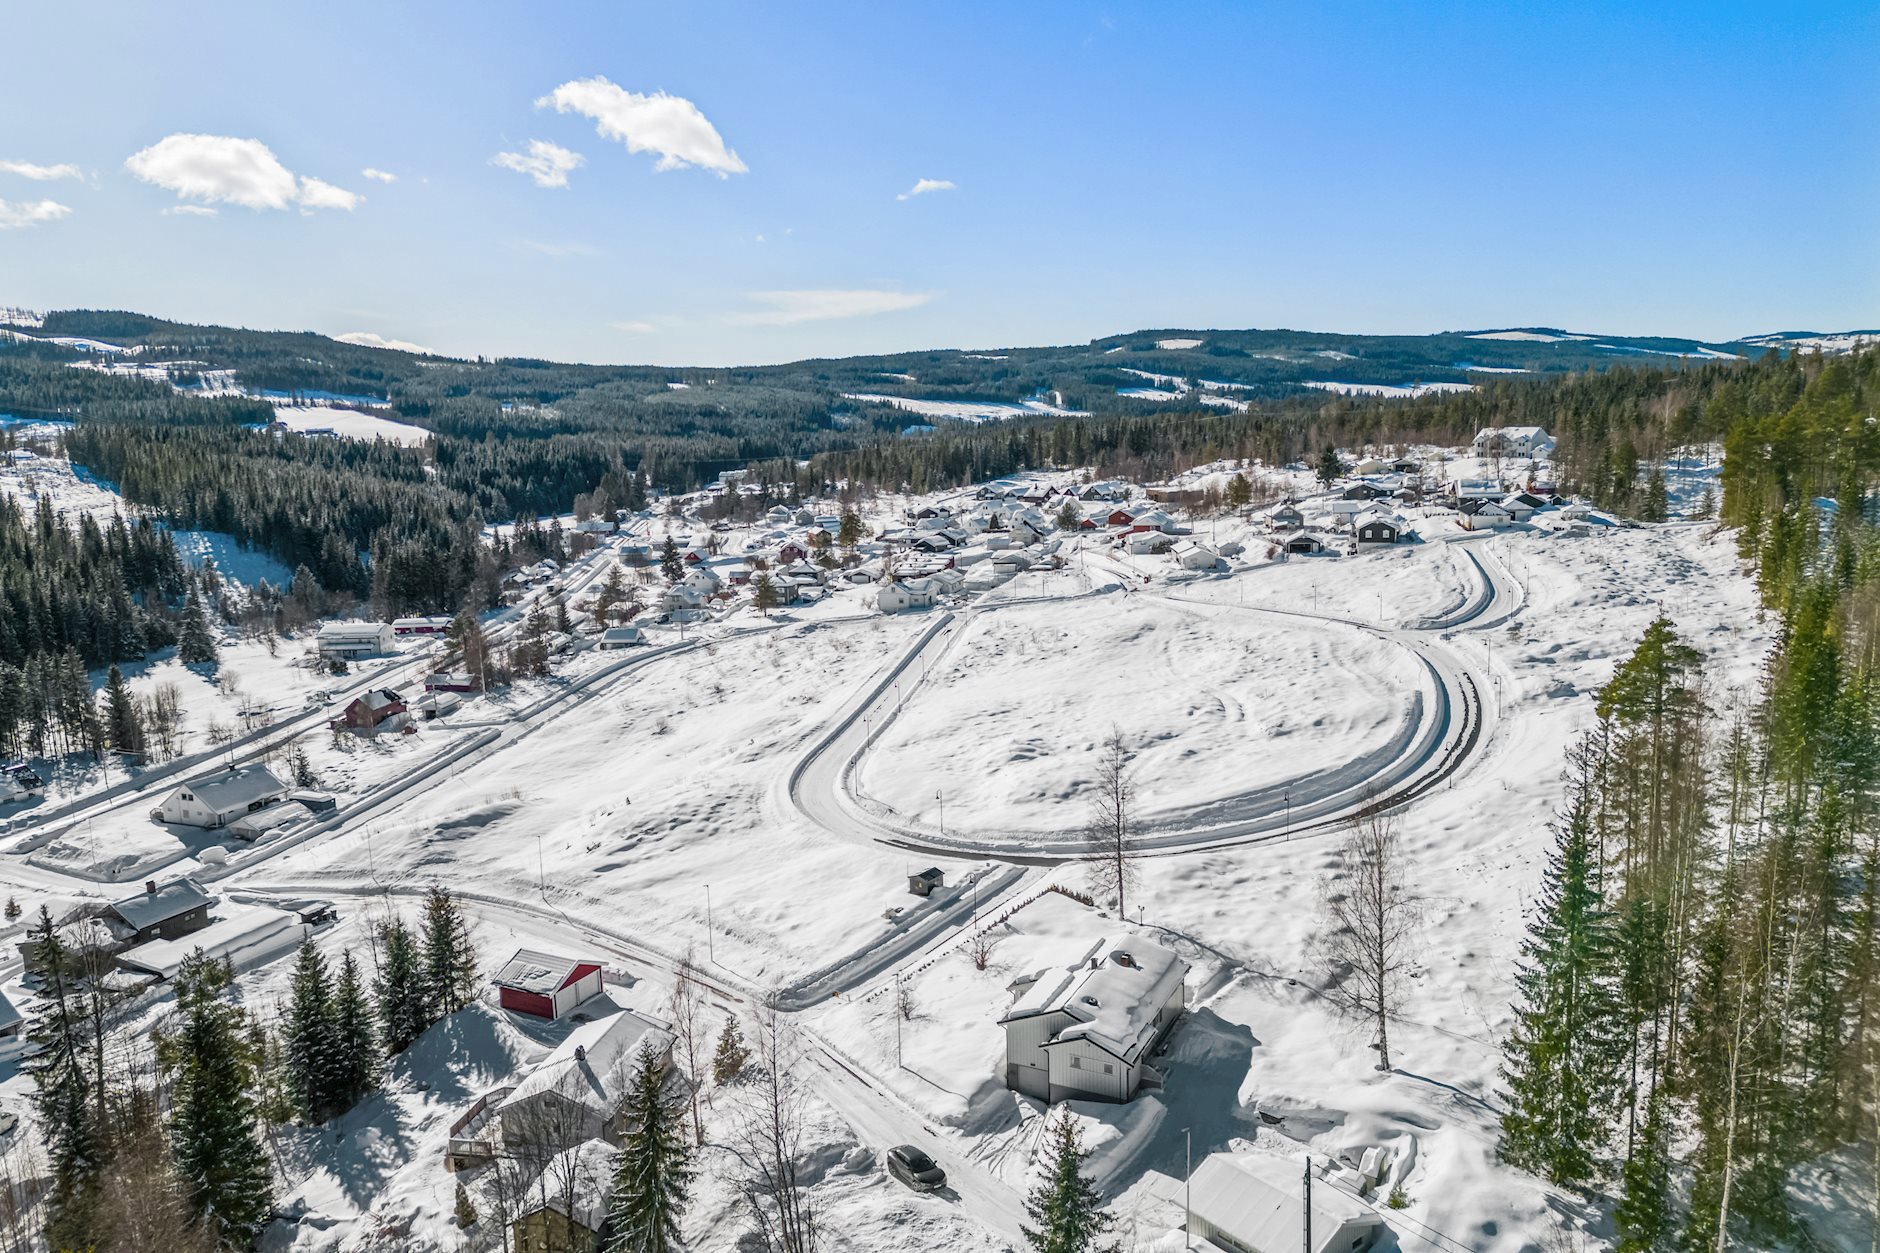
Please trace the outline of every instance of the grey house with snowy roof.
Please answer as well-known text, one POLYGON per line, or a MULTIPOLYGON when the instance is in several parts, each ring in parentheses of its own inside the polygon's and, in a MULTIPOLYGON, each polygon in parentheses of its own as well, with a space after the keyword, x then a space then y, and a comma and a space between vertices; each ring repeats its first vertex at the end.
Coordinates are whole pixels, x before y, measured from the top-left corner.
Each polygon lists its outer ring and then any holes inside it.
POLYGON ((192 780, 173 789, 150 813, 155 821, 211 829, 223 827, 234 820, 278 802, 286 796, 290 788, 264 764, 253 764, 229 769, 192 780))
POLYGON ((1069 1099, 1128 1102, 1146 1082, 1161 1082, 1149 1060, 1184 1011, 1187 964, 1163 947, 1138 939, 1106 940, 1073 969, 1046 971, 1031 982, 1001 1021, 1007 1039, 1006 1084, 1012 1090, 1052 1103, 1069 1099))

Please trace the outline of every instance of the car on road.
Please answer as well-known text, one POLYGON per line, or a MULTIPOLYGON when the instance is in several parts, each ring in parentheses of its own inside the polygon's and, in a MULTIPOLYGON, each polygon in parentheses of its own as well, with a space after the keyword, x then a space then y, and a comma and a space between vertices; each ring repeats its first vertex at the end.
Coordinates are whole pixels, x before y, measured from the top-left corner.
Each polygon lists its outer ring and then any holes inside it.
POLYGON ((887 1169, 890 1175, 915 1191, 932 1192, 946 1186, 946 1174, 930 1156, 912 1145, 901 1145, 890 1149, 887 1155, 887 1169))

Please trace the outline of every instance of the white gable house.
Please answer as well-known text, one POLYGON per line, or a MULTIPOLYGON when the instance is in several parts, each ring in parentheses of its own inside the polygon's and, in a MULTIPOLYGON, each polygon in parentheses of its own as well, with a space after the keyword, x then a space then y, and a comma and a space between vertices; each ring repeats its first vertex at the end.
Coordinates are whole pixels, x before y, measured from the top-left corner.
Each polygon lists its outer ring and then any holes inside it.
POLYGON ((354 622, 331 622, 321 627, 317 636, 318 651, 325 656, 343 659, 378 655, 391 652, 395 647, 396 632, 392 623, 354 622))
POLYGON ((504 1142, 512 1147, 551 1145, 596 1138, 619 1144, 623 1102, 636 1070, 642 1045, 649 1043, 663 1065, 670 1052, 672 1037, 664 1025, 629 1010, 578 1025, 502 1102, 497 1111, 504 1142))
POLYGON ((1133 1098, 1145 1080, 1161 1081, 1148 1061, 1184 1010, 1187 964, 1167 950, 1145 940, 1102 941, 1088 961, 1071 970, 1048 971, 1035 980, 1001 1021, 1007 1037, 1006 1085, 1011 1089, 1051 1103, 1069 1099, 1127 1102, 1133 1098))
POLYGON ((150 813, 155 821, 212 829, 224 827, 234 820, 278 802, 287 795, 290 788, 263 763, 238 767, 187 782, 173 789, 150 813))
POLYGON ((1497 455, 1517 458, 1550 456, 1554 450, 1556 442, 1543 428, 1536 426, 1483 427, 1472 442, 1476 456, 1489 457, 1497 455))
POLYGON ((1187 1234, 1204 1238, 1208 1247, 1247 1253, 1305 1249, 1307 1253, 1364 1253, 1382 1243, 1390 1230, 1382 1217, 1366 1203, 1316 1177, 1310 1187, 1310 1245, 1304 1243, 1307 1209, 1306 1163, 1300 1158, 1262 1154, 1214 1153, 1202 1161, 1192 1172, 1187 1191, 1191 1225, 1187 1234))

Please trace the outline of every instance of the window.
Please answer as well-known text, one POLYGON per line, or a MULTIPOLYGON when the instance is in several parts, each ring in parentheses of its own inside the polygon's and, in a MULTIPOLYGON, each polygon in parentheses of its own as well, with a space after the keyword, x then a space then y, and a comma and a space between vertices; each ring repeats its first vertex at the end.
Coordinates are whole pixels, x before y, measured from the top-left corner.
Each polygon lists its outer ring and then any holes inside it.
POLYGON ((1070 1058, 1070 1068, 1075 1069, 1083 1069, 1083 1058, 1073 1055, 1070 1058))
POLYGON ((1103 1063, 1103 1074, 1110 1075, 1114 1073, 1114 1068, 1112 1063, 1103 1063))

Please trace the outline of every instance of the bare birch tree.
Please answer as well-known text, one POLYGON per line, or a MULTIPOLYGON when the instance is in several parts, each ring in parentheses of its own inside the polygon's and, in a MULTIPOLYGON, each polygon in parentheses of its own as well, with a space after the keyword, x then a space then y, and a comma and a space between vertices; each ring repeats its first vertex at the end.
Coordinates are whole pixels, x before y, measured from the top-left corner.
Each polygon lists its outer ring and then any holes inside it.
POLYGON ((1098 764, 1096 784, 1090 800, 1091 822, 1087 829, 1090 851, 1088 859, 1094 886, 1099 897, 1113 898, 1119 917, 1126 917, 1127 897, 1137 884, 1135 853, 1131 846, 1134 833, 1134 787, 1129 775, 1131 755, 1119 730, 1114 728, 1103 744, 1098 764))
POLYGON ((816 1217, 798 1173, 803 1134, 802 1095, 796 1080, 799 1047, 773 999, 762 1007, 754 1037, 754 1050, 736 1117, 746 1176, 741 1188, 756 1225, 756 1245, 768 1253, 815 1253, 818 1235, 816 1217))
POLYGON ((1373 1024, 1379 1070, 1390 1070, 1388 1021, 1401 1005, 1403 976, 1412 959, 1412 941, 1421 917, 1421 903, 1405 883, 1401 846, 1395 818, 1378 806, 1368 806, 1353 823, 1340 852, 1342 869, 1322 885, 1322 933, 1315 945, 1326 982, 1326 995, 1347 1012, 1373 1024))
POLYGON ((704 1046, 705 1027, 702 1020, 705 996, 693 950, 689 947, 675 967, 675 981, 668 1007, 676 1044, 675 1055, 688 1089, 694 1131, 695 1143, 704 1144, 699 1097, 703 1074, 701 1059, 704 1046))

